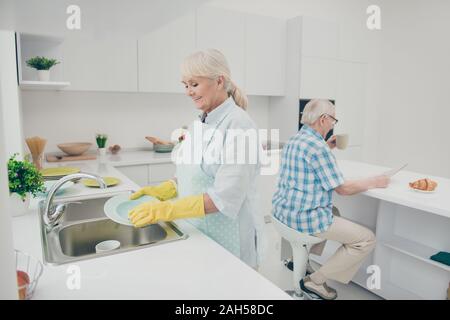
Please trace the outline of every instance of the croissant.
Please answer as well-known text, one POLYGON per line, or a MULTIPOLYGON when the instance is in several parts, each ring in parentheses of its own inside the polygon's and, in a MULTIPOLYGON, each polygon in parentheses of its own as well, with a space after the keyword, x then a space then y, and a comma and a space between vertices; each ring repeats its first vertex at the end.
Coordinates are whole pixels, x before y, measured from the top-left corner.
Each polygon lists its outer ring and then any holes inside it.
POLYGON ((427 178, 423 179, 421 179, 408 184, 410 187, 416 189, 424 191, 434 191, 437 186, 437 182, 427 178))

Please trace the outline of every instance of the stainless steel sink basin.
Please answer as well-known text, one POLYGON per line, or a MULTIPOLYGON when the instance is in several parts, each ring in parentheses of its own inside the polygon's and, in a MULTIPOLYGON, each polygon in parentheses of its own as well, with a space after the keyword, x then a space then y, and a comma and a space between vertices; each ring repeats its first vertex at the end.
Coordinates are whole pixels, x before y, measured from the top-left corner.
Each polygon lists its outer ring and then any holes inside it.
POLYGON ((147 227, 138 229, 133 227, 118 224, 108 219, 96 220, 78 223, 64 227, 59 232, 59 241, 63 254, 73 257, 83 256, 96 253, 95 247, 99 243, 108 240, 116 240, 120 242, 120 248, 131 248, 158 242, 166 238, 167 233, 159 224, 151 225, 147 227))
POLYGON ((69 204, 59 224, 50 231, 47 231, 42 219, 43 201, 39 204, 40 212, 40 222, 44 263, 52 265, 57 265, 114 254, 161 244, 178 240, 186 239, 187 235, 180 231, 174 223, 168 222, 164 222, 152 225, 142 228, 136 228, 115 223, 104 215, 103 209, 103 205, 110 197, 85 200, 78 204, 69 204), (107 240, 116 240, 120 242, 120 248, 108 252, 96 253, 95 247, 97 244, 107 240))

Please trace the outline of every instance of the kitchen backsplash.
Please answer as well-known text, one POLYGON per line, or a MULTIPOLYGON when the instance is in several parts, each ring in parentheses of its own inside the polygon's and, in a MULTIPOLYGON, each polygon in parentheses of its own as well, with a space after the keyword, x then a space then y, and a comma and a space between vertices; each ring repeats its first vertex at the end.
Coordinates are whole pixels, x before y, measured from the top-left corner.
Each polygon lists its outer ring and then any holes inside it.
MULTIPOLYGON (((182 94, 126 93, 104 92, 38 91, 22 91, 21 95, 23 119, 23 129, 25 137, 38 135, 49 140, 48 141, 45 151, 50 152, 58 151, 57 144, 67 142, 92 142, 95 149, 95 133, 105 133, 109 136, 108 145, 118 144, 125 148, 143 148, 152 146, 144 137, 150 135, 157 136, 163 139, 169 139, 172 131, 184 125, 188 125, 199 113, 189 98, 182 94)), ((249 101, 249 112, 259 128, 268 128, 269 97, 250 96, 249 101)))

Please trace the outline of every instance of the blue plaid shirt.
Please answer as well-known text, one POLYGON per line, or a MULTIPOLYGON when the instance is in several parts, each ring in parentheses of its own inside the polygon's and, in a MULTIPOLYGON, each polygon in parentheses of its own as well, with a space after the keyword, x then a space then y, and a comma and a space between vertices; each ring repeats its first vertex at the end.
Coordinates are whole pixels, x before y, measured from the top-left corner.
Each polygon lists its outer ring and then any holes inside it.
POLYGON ((333 221, 332 208, 332 193, 335 188, 344 183, 344 178, 337 165, 335 158, 321 134, 305 124, 300 131, 288 141, 283 151, 277 190, 272 198, 272 213, 277 219, 290 227, 305 233, 314 234, 326 231, 333 221))

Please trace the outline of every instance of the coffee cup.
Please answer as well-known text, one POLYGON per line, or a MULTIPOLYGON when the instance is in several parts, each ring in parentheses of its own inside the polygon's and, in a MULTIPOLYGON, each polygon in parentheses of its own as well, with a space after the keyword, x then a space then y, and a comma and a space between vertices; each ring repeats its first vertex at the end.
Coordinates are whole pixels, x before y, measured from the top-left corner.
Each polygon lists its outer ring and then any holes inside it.
POLYGON ((347 134, 337 134, 336 137, 336 147, 341 150, 343 150, 347 148, 349 140, 349 135, 347 134))

